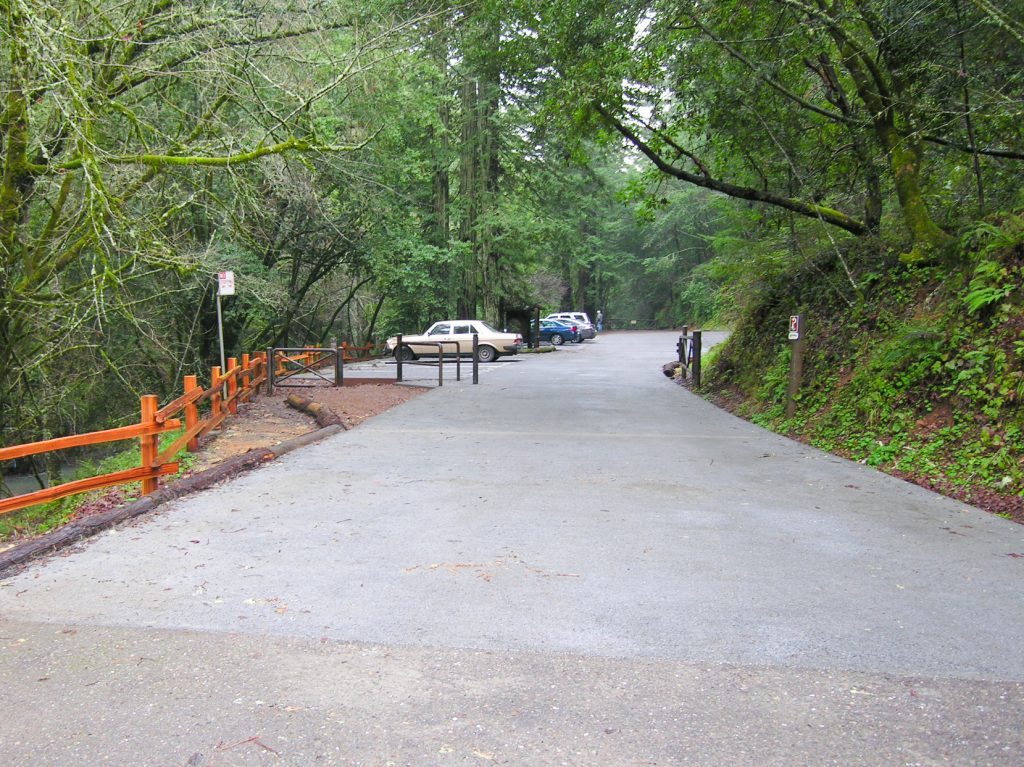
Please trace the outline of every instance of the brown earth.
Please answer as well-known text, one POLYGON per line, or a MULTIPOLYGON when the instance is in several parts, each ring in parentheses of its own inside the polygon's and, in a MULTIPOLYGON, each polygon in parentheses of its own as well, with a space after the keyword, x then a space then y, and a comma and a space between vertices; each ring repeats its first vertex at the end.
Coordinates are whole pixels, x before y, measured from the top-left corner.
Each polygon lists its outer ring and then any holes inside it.
MULTIPOLYGON (((208 436, 201 444, 193 470, 198 471, 214 466, 228 459, 256 448, 270 448, 287 440, 318 428, 312 416, 286 405, 286 398, 291 391, 279 392, 270 397, 262 396, 250 403, 241 404, 237 415, 226 420, 222 429, 208 436)), ((367 384, 341 387, 304 387, 293 391, 325 406, 337 414, 347 429, 353 428, 367 419, 421 394, 425 390, 400 386, 367 384)))

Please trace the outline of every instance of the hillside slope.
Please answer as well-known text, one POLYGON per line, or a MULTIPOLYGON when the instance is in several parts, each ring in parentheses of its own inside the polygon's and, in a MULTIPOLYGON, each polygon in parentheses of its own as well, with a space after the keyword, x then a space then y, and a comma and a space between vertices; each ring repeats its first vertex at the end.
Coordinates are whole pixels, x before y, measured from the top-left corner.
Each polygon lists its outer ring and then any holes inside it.
POLYGON ((1024 289, 1024 212, 975 227, 943 263, 914 268, 902 265, 896 255, 860 252, 838 253, 803 266, 803 273, 790 273, 767 280, 757 298, 747 306, 729 341, 713 357, 703 389, 729 408, 767 427, 910 480, 1024 523, 1024 289), (807 341, 803 384, 795 417, 786 420, 784 412, 790 354, 786 333, 789 314, 806 315, 807 341))

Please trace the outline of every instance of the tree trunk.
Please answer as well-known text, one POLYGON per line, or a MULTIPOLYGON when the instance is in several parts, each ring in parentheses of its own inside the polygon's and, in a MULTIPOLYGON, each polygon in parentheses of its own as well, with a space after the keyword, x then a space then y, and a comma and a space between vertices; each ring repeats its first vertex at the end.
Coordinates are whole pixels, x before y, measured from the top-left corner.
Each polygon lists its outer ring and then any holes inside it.
POLYGON ((465 245, 462 261, 462 287, 457 304, 458 317, 469 318, 476 316, 477 298, 476 237, 479 200, 477 165, 480 146, 479 125, 477 118, 479 100, 478 83, 475 78, 468 77, 462 82, 461 91, 462 121, 460 163, 460 192, 463 202, 459 231, 460 239, 465 245))
POLYGON ((898 199, 905 224, 914 244, 914 248, 908 256, 908 260, 916 261, 925 258, 925 251, 940 247, 949 242, 950 236, 938 227, 928 210, 920 184, 922 152, 920 143, 912 139, 901 137, 888 121, 876 122, 876 129, 880 142, 888 153, 898 199))
POLYGON ((450 180, 448 171, 450 146, 449 134, 451 119, 451 111, 447 97, 449 83, 448 60, 448 40, 446 32, 447 14, 438 14, 436 21, 436 30, 430 41, 431 54, 442 80, 442 92, 439 96, 438 114, 439 130, 431 130, 432 145, 434 149, 433 162, 433 220, 431 224, 429 240, 436 246, 443 249, 448 248, 450 217, 449 219, 450 180))

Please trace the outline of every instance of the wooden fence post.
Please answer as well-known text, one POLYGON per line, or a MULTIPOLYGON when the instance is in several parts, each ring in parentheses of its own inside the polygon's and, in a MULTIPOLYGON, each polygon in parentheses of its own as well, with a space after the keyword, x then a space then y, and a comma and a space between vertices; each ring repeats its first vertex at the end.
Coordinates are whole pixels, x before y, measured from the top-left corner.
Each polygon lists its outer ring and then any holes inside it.
MULTIPOLYGON (((141 463, 142 467, 149 470, 153 469, 158 456, 158 434, 146 434, 140 438, 141 454, 141 463)), ((159 408, 158 400, 156 395, 142 395, 141 400, 141 424, 157 427, 156 414, 159 408)), ((141 481, 141 495, 147 495, 156 491, 158 486, 158 478, 146 478, 141 481)))
POLYGON ((238 381, 237 358, 228 358, 228 371, 230 376, 227 382, 228 398, 228 412, 233 415, 237 414, 238 408, 237 394, 238 392, 238 381))
POLYGON ((242 401, 247 402, 251 399, 251 393, 250 389, 251 383, 251 378, 250 374, 252 365, 250 355, 245 352, 242 356, 242 388, 243 392, 242 401))
MULTIPOLYGON (((196 426, 198 422, 198 408, 194 401, 184 407, 185 422, 186 430, 190 430, 196 426)), ((184 378, 184 392, 187 394, 198 388, 197 376, 193 375, 186 375, 184 378)), ((199 441, 198 437, 194 437, 188 441, 187 449, 191 452, 196 452, 199 448, 199 441)))
POLYGON ((221 369, 218 365, 211 368, 211 385, 216 391, 211 397, 211 419, 218 417, 220 415, 222 407, 222 382, 220 381, 221 373, 221 369))

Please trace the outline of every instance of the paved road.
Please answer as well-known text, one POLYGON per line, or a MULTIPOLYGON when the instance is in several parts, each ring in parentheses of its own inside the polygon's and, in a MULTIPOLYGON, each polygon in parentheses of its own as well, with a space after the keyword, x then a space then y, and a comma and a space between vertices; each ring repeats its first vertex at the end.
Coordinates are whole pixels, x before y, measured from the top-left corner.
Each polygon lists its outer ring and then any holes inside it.
POLYGON ((5 706, 0 722, 0 763, 14 765, 717 765, 1007 765, 1024 765, 1024 557, 1024 528, 776 436, 721 412, 664 379, 659 366, 674 355, 672 333, 605 334, 596 342, 487 366, 478 387, 447 385, 346 432, 223 486, 178 502, 0 583, 0 678, 5 706))

